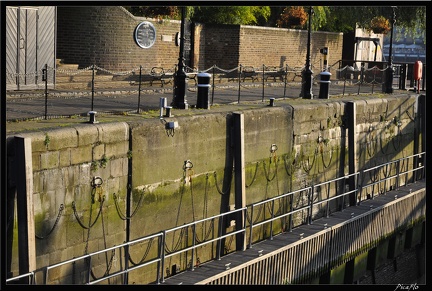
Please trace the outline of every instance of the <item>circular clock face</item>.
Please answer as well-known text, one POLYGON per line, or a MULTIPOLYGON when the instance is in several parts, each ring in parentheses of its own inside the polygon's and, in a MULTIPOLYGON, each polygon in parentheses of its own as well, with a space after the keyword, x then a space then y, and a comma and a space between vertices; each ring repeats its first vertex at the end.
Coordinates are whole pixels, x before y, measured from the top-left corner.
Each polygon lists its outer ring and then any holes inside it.
POLYGON ((142 22, 138 25, 137 26, 135 30, 135 35, 134 35, 136 43, 142 48, 149 48, 155 43, 156 37, 156 30, 153 24, 149 22, 145 21, 143 22, 142 22))

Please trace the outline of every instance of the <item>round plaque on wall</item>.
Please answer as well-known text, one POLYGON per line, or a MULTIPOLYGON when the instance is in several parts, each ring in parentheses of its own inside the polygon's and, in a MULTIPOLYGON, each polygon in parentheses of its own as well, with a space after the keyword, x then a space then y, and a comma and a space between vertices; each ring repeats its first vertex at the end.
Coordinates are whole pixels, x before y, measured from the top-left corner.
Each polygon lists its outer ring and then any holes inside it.
POLYGON ((135 32, 134 37, 137 44, 142 48, 149 48, 155 43, 156 37, 156 30, 153 24, 147 21, 143 21, 135 28, 135 32))

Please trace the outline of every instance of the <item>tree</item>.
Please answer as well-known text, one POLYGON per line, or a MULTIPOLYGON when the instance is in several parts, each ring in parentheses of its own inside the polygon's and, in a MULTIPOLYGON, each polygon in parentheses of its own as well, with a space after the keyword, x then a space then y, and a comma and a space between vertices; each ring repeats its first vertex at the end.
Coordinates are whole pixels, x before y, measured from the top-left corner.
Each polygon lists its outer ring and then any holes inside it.
MULTIPOLYGON (((391 21, 393 10, 392 6, 330 6, 327 21, 319 30, 344 32, 353 31, 356 27, 357 24, 359 28, 372 29, 372 20, 377 18, 384 19, 391 21)), ((426 6, 403 6, 394 8, 395 10, 396 18, 395 29, 399 31, 404 31, 405 34, 410 34, 414 37, 422 37, 426 42, 425 30, 426 32, 426 6)))
POLYGON ((123 7, 127 10, 132 14, 136 16, 143 16, 151 18, 163 18, 176 19, 181 17, 179 14, 179 10, 177 6, 125 6, 123 7))
POLYGON ((256 24, 264 20, 266 21, 270 15, 270 7, 266 6, 199 6, 194 8, 193 14, 190 19, 191 21, 209 24, 232 24, 251 25, 256 24))
MULTIPOLYGON (((187 6, 186 18, 194 22, 213 24, 232 24, 253 25, 307 29, 307 21, 304 21, 304 14, 301 13, 301 7, 308 18, 309 6, 301 6, 297 6, 297 12, 303 15, 303 21, 294 27, 287 22, 287 13, 293 7, 261 6, 187 6)), ((390 21, 393 13, 393 8, 390 6, 313 6, 314 13, 311 24, 312 30, 318 31, 341 32, 347 32, 354 31, 358 25, 359 28, 372 29, 372 20, 378 18, 384 21, 390 21)), ((426 41, 425 30, 426 32, 426 6, 401 6, 396 8, 395 7, 396 17, 395 29, 399 32, 398 37, 409 35, 414 38, 422 38, 426 41)), ((178 6, 133 6, 131 7, 126 7, 133 15, 157 18, 181 19, 180 11, 178 6)))
POLYGON ((289 6, 291 7, 286 7, 281 14, 276 23, 278 27, 295 28, 302 28, 307 21, 308 20, 308 16, 303 7, 301 6, 289 6))

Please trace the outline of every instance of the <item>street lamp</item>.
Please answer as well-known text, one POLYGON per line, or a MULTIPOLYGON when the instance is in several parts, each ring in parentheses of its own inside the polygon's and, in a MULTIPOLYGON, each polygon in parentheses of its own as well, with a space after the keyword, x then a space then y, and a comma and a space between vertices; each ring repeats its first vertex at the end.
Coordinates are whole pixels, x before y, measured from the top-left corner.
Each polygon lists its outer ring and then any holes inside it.
POLYGON ((396 21, 396 15, 395 10, 396 8, 397 7, 393 6, 391 7, 393 11, 391 22, 391 30, 389 48, 389 52, 388 63, 385 76, 386 75, 384 92, 387 93, 393 93, 393 84, 394 70, 392 62, 393 58, 392 53, 392 47, 393 37, 394 25, 396 21))
POLYGON ((310 6, 309 9, 308 31, 307 51, 306 62, 304 70, 302 72, 302 88, 300 96, 304 99, 313 99, 312 86, 312 77, 313 71, 311 70, 310 61, 310 56, 311 34, 311 17, 314 12, 312 6, 310 6))
POLYGON ((174 95, 171 104, 172 108, 184 109, 188 109, 188 106, 186 98, 187 86, 187 76, 184 69, 185 65, 184 64, 184 37, 185 15, 185 11, 186 7, 182 6, 181 9, 181 18, 180 41, 180 48, 178 61, 177 70, 174 75, 174 95))

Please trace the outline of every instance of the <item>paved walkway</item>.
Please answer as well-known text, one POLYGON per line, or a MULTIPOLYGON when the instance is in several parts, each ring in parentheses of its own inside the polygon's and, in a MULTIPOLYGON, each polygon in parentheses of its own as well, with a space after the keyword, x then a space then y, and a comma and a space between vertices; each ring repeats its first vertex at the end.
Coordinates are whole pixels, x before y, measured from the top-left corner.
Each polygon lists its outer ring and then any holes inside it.
MULTIPOLYGON (((47 96, 43 90, 6 92, 6 121, 17 121, 47 118, 71 117, 76 115, 85 116, 91 111, 95 111, 99 114, 137 112, 159 109, 160 98, 166 98, 169 106, 173 98, 173 90, 171 86, 160 87, 155 86, 142 89, 141 94, 138 94, 138 89, 128 88, 97 90, 93 93, 88 90, 84 91, 70 90, 48 90, 47 96)), ((290 83, 289 86, 284 87, 283 83, 267 83, 264 88, 260 82, 243 84, 239 87, 238 83, 233 82, 226 84, 216 84, 214 88, 209 89, 208 100, 211 105, 219 104, 240 103, 247 101, 258 101, 269 102, 270 98, 281 99, 279 98, 296 99, 301 97, 301 83, 290 83)), ((331 84, 329 90, 329 96, 340 95, 354 95, 376 93, 381 93, 382 89, 377 86, 364 85, 361 87, 343 83, 331 84)), ((197 91, 195 86, 189 88, 185 98, 189 108, 194 108, 197 104, 197 91)), ((320 88, 319 83, 312 86, 313 99, 318 99, 320 88)), ((395 89, 396 94, 409 92, 395 89)))

